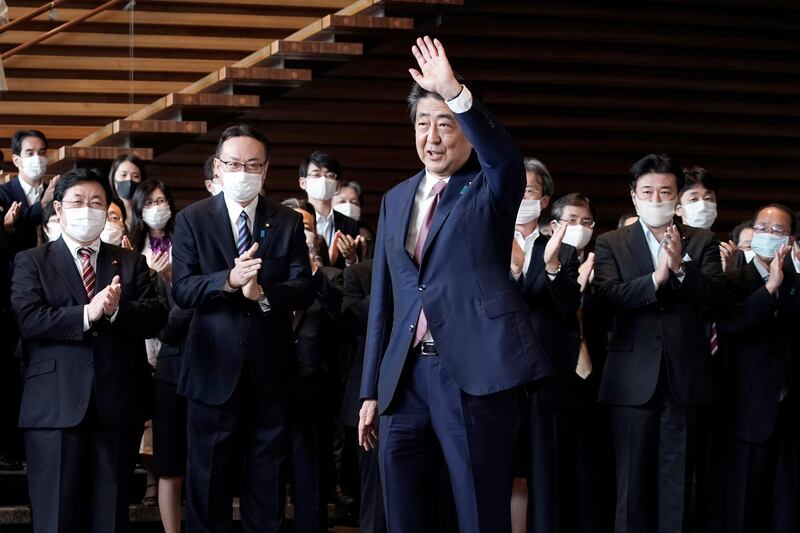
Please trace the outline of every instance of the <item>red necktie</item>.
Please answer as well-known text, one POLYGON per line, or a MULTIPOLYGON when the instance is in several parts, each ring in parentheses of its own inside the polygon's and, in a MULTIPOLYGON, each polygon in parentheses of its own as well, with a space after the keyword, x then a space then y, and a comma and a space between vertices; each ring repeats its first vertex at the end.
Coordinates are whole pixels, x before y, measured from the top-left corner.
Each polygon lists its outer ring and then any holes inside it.
POLYGON ((90 301, 93 296, 95 291, 95 287, 96 277, 94 269, 91 264, 91 257, 94 252, 91 248, 79 248, 77 252, 82 262, 82 276, 85 289, 90 301))
MULTIPOLYGON (((414 252, 414 259, 418 265, 420 265, 426 240, 431 227, 434 215, 443 191, 447 184, 444 180, 440 180, 433 186, 432 191, 435 195, 431 204, 424 217, 422 225, 420 228, 414 252)), ((416 347, 428 331, 428 325, 423 309, 421 308, 415 331, 416 331, 413 346, 416 347)))

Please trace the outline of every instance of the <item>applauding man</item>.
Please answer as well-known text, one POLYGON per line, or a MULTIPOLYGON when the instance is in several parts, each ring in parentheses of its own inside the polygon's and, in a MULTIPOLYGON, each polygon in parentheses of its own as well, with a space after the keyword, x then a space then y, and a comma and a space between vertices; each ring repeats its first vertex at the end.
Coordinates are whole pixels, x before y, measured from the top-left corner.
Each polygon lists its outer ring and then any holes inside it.
POLYGON ((214 163, 224 192, 197 202, 178 214, 173 245, 173 297, 181 308, 196 310, 186 341, 179 391, 188 398, 188 441, 187 530, 193 532, 231 531, 233 483, 242 469, 241 508, 244 531, 278 532, 283 514, 279 471, 285 413, 285 385, 292 346, 292 311, 310 306, 314 296, 302 216, 259 195, 268 167, 269 147, 267 139, 258 131, 244 125, 227 127, 218 143, 214 163))
POLYGON ((442 454, 449 470, 461 533, 510 530, 511 461, 515 430, 522 400, 520 385, 550 374, 550 363, 542 356, 521 294, 508 272, 515 218, 527 183, 522 156, 501 124, 453 74, 442 44, 425 36, 411 48, 420 70, 409 70, 415 82, 408 100, 422 171, 390 190, 383 198, 373 268, 372 292, 362 378, 359 439, 366 448, 378 446, 389 532, 436 532, 432 472, 437 472, 442 454))
POLYGON ((144 339, 155 336, 167 320, 166 306, 157 298, 143 255, 101 242, 100 235, 105 225, 109 194, 107 181, 91 171, 76 168, 62 176, 54 191, 54 206, 63 233, 59 239, 16 255, 11 299, 22 337, 25 382, 19 422, 24 431, 34 532, 76 531, 111 532, 126 530, 128 518, 128 486, 141 428, 146 418, 143 410, 146 357, 144 339))

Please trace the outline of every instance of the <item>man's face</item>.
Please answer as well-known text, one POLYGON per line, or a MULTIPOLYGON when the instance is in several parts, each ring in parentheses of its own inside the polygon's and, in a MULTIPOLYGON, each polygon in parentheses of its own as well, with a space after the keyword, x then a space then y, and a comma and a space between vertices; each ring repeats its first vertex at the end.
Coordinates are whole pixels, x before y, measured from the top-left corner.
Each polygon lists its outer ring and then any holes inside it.
POLYGON ((752 228, 746 228, 741 231, 739 237, 739 242, 737 246, 740 250, 747 251, 752 251, 751 244, 752 240, 753 232, 752 228))
MULTIPOLYGON (((777 236, 789 236, 789 244, 793 245, 794 239, 791 233, 791 219, 788 213, 781 209, 770 207, 758 212, 753 225, 753 235, 769 232, 777 236)), ((758 255, 764 262, 768 263, 774 258, 770 257, 765 257, 758 255)))
POLYGON ((683 206, 700 201, 710 202, 716 204, 717 201, 715 192, 708 189, 702 185, 699 184, 685 191, 680 196, 679 203, 675 213, 679 216, 683 216, 683 206))
POLYGON ((54 201, 53 207, 62 227, 66 227, 66 219, 64 216, 64 210, 74 209, 86 207, 100 210, 107 211, 106 195, 104 189, 99 183, 92 181, 80 182, 66 190, 61 201, 54 201))
POLYGON ((262 181, 262 186, 268 167, 268 162, 266 158, 266 151, 264 145, 254 138, 245 136, 238 136, 226 140, 221 147, 218 158, 214 160, 215 168, 215 173, 219 180, 221 185, 224 184, 224 176, 226 172, 240 172, 257 173, 261 175, 262 181), (259 172, 253 172, 244 168, 237 170, 229 170, 222 161, 235 163, 257 165, 263 165, 259 172))
POLYGON ((548 208, 550 197, 543 195, 543 180, 539 175, 529 170, 526 170, 526 186, 523 198, 528 199, 540 200, 540 206, 541 210, 548 208))
POLYGON ((640 176, 637 181, 635 189, 630 193, 635 206, 635 200, 657 203, 667 201, 676 200, 677 196, 677 180, 674 174, 670 173, 650 173, 640 176))
POLYGON ((29 136, 22 139, 20 154, 12 154, 12 163, 16 166, 20 173, 24 175, 22 158, 37 156, 47 157, 47 152, 44 141, 37 137, 29 136))
POLYGON ((124 228, 124 224, 122 216, 122 212, 120 208, 117 204, 113 202, 109 204, 107 212, 107 222, 124 228))
POLYGON ((340 189, 338 193, 334 196, 332 200, 332 204, 335 205, 347 203, 351 203, 355 205, 360 205, 358 196, 354 188, 345 186, 340 189))
POLYGON ((441 179, 450 177, 464 165, 469 157, 472 147, 450 109, 445 102, 432 97, 426 97, 418 100, 415 124, 415 136, 418 155, 427 170, 434 176, 441 179))
POLYGON ((319 166, 313 162, 309 162, 306 172, 306 176, 299 177, 299 185, 302 190, 306 190, 307 184, 307 179, 318 179, 323 178, 335 180, 338 178, 337 174, 324 166, 319 166))

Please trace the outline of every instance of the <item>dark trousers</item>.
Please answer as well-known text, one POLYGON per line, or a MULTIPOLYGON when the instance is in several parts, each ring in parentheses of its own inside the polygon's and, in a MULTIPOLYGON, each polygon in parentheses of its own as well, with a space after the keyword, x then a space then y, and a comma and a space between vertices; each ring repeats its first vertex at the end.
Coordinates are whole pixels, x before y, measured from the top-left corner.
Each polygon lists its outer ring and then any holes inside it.
POLYGON ((391 533, 413 533, 438 532, 436 503, 438 483, 432 482, 443 460, 448 470, 461 533, 491 532, 502 533, 510 530, 510 502, 515 431, 521 405, 520 392, 514 389, 483 396, 474 396, 464 393, 454 381, 439 358, 420 356, 410 353, 405 373, 398 386, 392 406, 380 418, 378 449, 388 527, 391 533))
POLYGON ((687 530, 691 481, 696 440, 697 412, 701 409, 696 406, 681 405, 673 398, 663 370, 657 389, 651 401, 641 406, 611 406, 617 477, 617 499, 615 521, 615 533, 679 533, 687 530))
POLYGON ((240 505, 243 532, 275 532, 279 530, 283 516, 280 465, 283 435, 285 402, 283 394, 275 383, 266 383, 266 378, 251 371, 246 363, 235 392, 223 405, 215 406, 188 399, 187 434, 188 442, 187 504, 186 533, 226 533, 232 530, 232 504, 234 480, 241 478, 240 505))
POLYGON ((800 529, 800 519, 798 508, 800 501, 800 450, 798 444, 798 427, 796 401, 789 396, 780 405, 774 431, 769 440, 763 443, 749 443, 734 437, 727 437, 726 473, 717 489, 725 495, 724 525, 722 531, 733 533, 761 532, 766 533, 797 533, 800 529))
POLYGON ((359 529, 361 533, 386 533, 387 529, 381 484, 377 449, 367 451, 359 446, 360 497, 359 529))
POLYGON ((53 533, 76 532, 100 533, 123 532, 128 530, 128 497, 138 442, 136 437, 141 435, 141 430, 107 428, 100 419, 92 402, 84 419, 77 427, 62 429, 24 429, 24 438, 28 469, 27 474, 32 513, 33 529, 35 533, 53 533))
MULTIPOLYGON (((22 383, 20 363, 20 359, 12 355, 13 347, 2 345, 0 349, 0 454, 13 459, 23 459, 23 439, 17 424, 19 415, 22 391, 22 383)), ((3 334, 13 335, 4 329, 3 334)), ((8 340, 4 338, 0 343, 5 344, 8 340)), ((6 319, 6 315, 0 315, 1 319, 6 319)))
POLYGON ((294 509, 294 533, 318 533, 325 530, 324 526, 327 520, 326 508, 321 485, 321 467, 322 469, 320 438, 320 386, 319 379, 310 377, 299 383, 292 394, 288 410, 289 454, 291 469, 291 480, 294 509))

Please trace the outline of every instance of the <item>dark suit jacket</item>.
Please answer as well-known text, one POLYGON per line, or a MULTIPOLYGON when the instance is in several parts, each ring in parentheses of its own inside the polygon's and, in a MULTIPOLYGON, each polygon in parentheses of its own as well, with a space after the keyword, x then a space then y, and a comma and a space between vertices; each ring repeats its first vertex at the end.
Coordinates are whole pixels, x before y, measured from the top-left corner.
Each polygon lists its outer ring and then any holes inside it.
POLYGON ((528 269, 520 279, 520 288, 530 311, 530 319, 555 372, 537 393, 544 407, 551 410, 578 406, 579 396, 578 388, 580 379, 575 373, 580 340, 580 329, 576 313, 580 303, 580 287, 577 281, 579 264, 574 246, 562 244, 559 255, 561 270, 551 282, 545 270, 544 253, 549 237, 540 234, 534 244, 528 269))
POLYGON ((16 201, 22 203, 21 214, 14 227, 14 231, 7 236, 12 258, 18 252, 37 246, 38 242, 37 227, 42 224, 43 210, 39 201, 30 207, 23 189, 19 182, 19 176, 0 186, 0 206, 3 210, 3 214, 9 209, 12 203, 16 201))
POLYGON ((420 311, 423 307, 442 362, 456 383, 468 394, 483 395, 505 390, 549 375, 552 371, 528 317, 528 309, 518 289, 508 274, 514 223, 525 185, 525 173, 521 155, 510 136, 496 118, 476 99, 468 111, 454 115, 474 148, 478 161, 473 158, 451 177, 436 210, 419 266, 404 248, 416 192, 425 175, 424 170, 388 191, 382 200, 373 269, 372 298, 366 342, 361 398, 377 398, 381 413, 390 405, 405 364, 420 311))
POLYGON ((594 285, 598 303, 614 316, 614 321, 600 391, 600 401, 617 405, 641 405, 650 400, 656 390, 663 356, 667 373, 667 381, 676 400, 683 404, 701 404, 716 400, 719 390, 719 382, 713 367, 706 324, 710 313, 720 305, 725 292, 725 278, 722 272, 717 239, 709 231, 679 225, 682 236, 682 256, 685 261, 686 276, 681 284, 673 275, 668 283, 656 290, 652 278, 654 268, 642 225, 637 223, 599 236, 597 240, 594 285))
POLYGON ((341 313, 342 291, 342 271, 332 267, 320 267, 312 278, 314 288, 315 300, 307 309, 295 311, 292 322, 294 333, 298 375, 301 379, 313 376, 320 377, 324 364, 329 363, 335 366, 341 346, 342 337, 338 322, 341 313))
POLYGON ((783 266, 784 280, 775 296, 769 294, 763 280, 752 262, 730 272, 728 276, 728 288, 729 304, 725 306, 718 322, 718 330, 725 357, 725 372, 723 386, 725 399, 722 403, 727 430, 738 438, 751 443, 765 442, 772 434, 777 416, 782 385, 792 394, 796 394, 798 361, 800 344, 797 339, 797 329, 800 324, 800 279, 789 257, 783 266))
POLYGON ((291 319, 291 311, 305 308, 314 301, 307 247, 301 218, 295 211, 259 196, 253 228, 253 241, 260 243, 257 254, 263 261, 258 278, 271 307, 267 313, 262 312, 258 303, 245 298, 240 291, 230 293, 222 290, 238 254, 223 193, 190 205, 177 215, 173 249, 173 298, 180 307, 195 311, 187 336, 179 392, 191 399, 213 405, 220 405, 230 398, 238 383, 245 359, 249 360, 251 370, 263 378, 266 387, 281 385, 293 346, 291 319))
POLYGON ((89 303, 80 274, 65 242, 58 240, 17 254, 12 289, 13 310, 21 332, 25 379, 19 423, 24 428, 72 428, 82 421, 93 395, 102 421, 109 427, 138 426, 144 422, 145 380, 148 375, 144 339, 155 336, 167 319, 166 303, 157 298, 145 259, 139 254, 102 242, 97 258, 96 285, 99 291, 109 284, 115 274, 121 277, 122 293, 118 313, 113 324, 104 319, 94 323, 89 331, 83 332, 83 307, 89 303))
POLYGON ((361 404, 359 391, 361 378, 363 371, 364 351, 370 302, 371 284, 373 260, 369 259, 353 265, 344 270, 344 294, 342 304, 342 322, 354 339, 354 357, 347 371, 340 418, 343 424, 349 427, 358 427, 359 413, 361 404))

